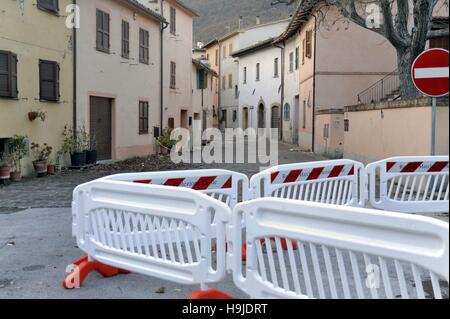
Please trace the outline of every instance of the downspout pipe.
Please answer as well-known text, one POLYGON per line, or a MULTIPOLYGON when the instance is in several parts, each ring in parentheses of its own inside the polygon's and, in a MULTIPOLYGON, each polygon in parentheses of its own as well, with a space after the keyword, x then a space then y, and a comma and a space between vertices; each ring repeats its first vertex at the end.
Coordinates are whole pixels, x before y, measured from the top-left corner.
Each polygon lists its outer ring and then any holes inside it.
POLYGON ((317 56, 317 30, 318 26, 317 25, 317 16, 313 14, 310 15, 314 17, 314 53, 313 74, 313 108, 312 113, 313 111, 312 122, 312 151, 314 154, 315 150, 315 140, 316 124, 315 120, 316 120, 316 78, 317 56))
MULTIPOLYGON (((164 128, 164 38, 164 30, 169 26, 169 22, 162 22, 161 24, 160 37, 160 131, 160 135, 162 135, 164 128)), ((163 16, 164 12, 164 0, 161 0, 161 16, 163 16)))
POLYGON ((274 45, 281 50, 281 57, 280 61, 281 65, 280 69, 281 75, 281 96, 280 117, 280 140, 283 141, 284 115, 284 109, 285 89, 285 43, 283 40, 283 45, 274 45))
MULTIPOLYGON (((72 50, 73 68, 73 120, 73 130, 76 131, 77 127, 77 29, 75 25, 73 28, 73 46, 72 50)), ((76 6, 78 1, 74 0, 72 2, 74 6, 76 6)))

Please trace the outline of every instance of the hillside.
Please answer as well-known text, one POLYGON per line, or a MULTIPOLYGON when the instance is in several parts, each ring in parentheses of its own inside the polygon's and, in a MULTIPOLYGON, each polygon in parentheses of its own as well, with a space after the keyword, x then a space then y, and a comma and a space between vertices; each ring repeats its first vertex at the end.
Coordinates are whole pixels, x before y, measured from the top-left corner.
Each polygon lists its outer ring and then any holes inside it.
POLYGON ((196 11, 201 16, 194 19, 194 38, 195 42, 199 41, 206 42, 214 38, 222 35, 226 33, 230 30, 235 30, 238 26, 239 16, 243 16, 243 27, 255 25, 257 16, 261 17, 261 23, 267 22, 288 17, 294 8, 293 6, 279 5, 272 7, 270 3, 274 0, 183 0, 184 3, 196 11))

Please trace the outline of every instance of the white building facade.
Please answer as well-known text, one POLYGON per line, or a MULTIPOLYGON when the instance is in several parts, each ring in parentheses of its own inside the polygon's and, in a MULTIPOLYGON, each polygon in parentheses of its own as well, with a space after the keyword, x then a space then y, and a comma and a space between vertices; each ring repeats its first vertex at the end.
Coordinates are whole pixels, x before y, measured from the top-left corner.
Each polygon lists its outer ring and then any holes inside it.
POLYGON ((239 127, 245 129, 250 128, 274 128, 281 129, 281 75, 282 77, 281 62, 282 52, 281 48, 272 46, 272 38, 254 45, 243 49, 235 53, 234 56, 239 59, 239 72, 240 76, 239 91, 239 106, 237 115, 239 127))
POLYGON ((240 106, 240 99, 242 80, 242 74, 239 70, 240 68, 238 59, 233 57, 233 53, 245 48, 249 47, 273 37, 277 36, 283 32, 289 23, 289 19, 285 19, 262 24, 258 24, 250 28, 235 31, 228 34, 219 39, 220 65, 220 90, 221 128, 236 128, 240 126, 239 112, 240 106))

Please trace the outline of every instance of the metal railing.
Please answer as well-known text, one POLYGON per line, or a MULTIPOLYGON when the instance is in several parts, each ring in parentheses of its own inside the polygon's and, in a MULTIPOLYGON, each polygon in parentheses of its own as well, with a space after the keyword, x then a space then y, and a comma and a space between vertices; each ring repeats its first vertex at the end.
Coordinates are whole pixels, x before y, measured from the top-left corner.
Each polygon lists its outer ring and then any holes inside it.
POLYGON ((389 100, 390 98, 394 99, 398 97, 400 88, 400 80, 398 70, 396 70, 391 73, 387 75, 365 90, 358 94, 358 103, 361 104, 375 103, 379 102, 383 100, 389 100))

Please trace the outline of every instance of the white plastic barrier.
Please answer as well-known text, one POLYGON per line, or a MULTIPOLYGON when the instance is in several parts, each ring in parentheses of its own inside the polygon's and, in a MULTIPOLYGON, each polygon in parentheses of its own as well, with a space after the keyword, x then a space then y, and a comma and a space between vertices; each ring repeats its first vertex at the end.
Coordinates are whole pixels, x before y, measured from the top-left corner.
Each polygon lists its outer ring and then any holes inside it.
POLYGON ((445 212, 449 211, 449 156, 428 156, 426 157, 396 157, 387 159, 367 165, 367 172, 369 176, 369 196, 371 206, 378 209, 410 213, 445 212))
POLYGON ((204 290, 207 284, 223 281, 226 272, 225 231, 231 217, 231 209, 223 203, 197 191, 180 187, 175 193, 172 187, 149 185, 102 179, 76 187, 74 194, 74 205, 73 210, 76 236, 79 248, 87 254, 92 262, 99 262, 106 265, 183 284, 200 284, 204 290), (213 237, 217 245, 214 254, 211 246, 213 237), (211 222, 213 216, 215 221, 214 228, 211 222))
POLYGON ((251 190, 253 198, 272 197, 318 202, 338 205, 359 206, 364 206, 366 202, 366 176, 363 164, 350 160, 333 160, 329 161, 323 161, 293 164, 277 166, 266 170, 252 177, 250 183, 251 190))
POLYGON ((225 203, 232 208, 239 202, 249 200, 249 181, 246 175, 227 170, 209 169, 204 170, 171 171, 159 172, 149 172, 141 173, 119 174, 102 178, 108 180, 115 180, 146 184, 167 186, 188 188, 199 191, 225 203))
POLYGON ((426 217, 358 208, 272 198, 264 198, 236 205, 233 216, 232 235, 230 244, 233 248, 233 273, 235 284, 252 298, 424 298, 429 297, 442 298, 440 279, 445 281, 448 288, 449 276, 449 223, 426 217), (242 217, 245 221, 247 253, 247 260, 244 277, 240 257, 242 241, 242 217), (286 238, 287 252, 282 247, 282 242, 286 238), (431 282, 427 291, 423 281, 431 282))

